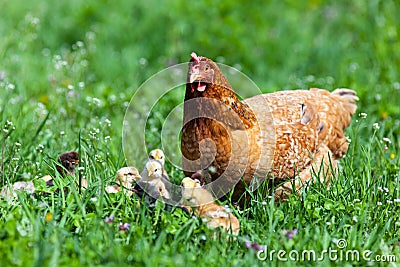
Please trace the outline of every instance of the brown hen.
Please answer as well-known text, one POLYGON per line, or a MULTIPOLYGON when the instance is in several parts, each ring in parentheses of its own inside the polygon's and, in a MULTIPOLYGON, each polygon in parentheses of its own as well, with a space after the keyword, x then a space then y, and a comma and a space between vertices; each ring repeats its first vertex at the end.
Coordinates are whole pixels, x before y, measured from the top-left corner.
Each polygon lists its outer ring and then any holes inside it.
POLYGON ((349 147, 343 130, 351 123, 351 117, 357 109, 355 102, 359 99, 354 91, 347 89, 337 89, 332 92, 320 89, 284 91, 259 95, 240 101, 228 81, 214 62, 207 58, 192 53, 187 77, 181 147, 183 157, 182 164, 185 175, 189 176, 202 169, 210 188, 218 198, 234 187, 233 199, 238 200, 245 190, 245 183, 239 182, 242 177, 244 181, 253 190, 266 178, 271 179, 271 184, 278 187, 275 191, 275 198, 285 199, 287 194, 292 192, 293 184, 297 190, 313 178, 312 173, 318 173, 321 181, 325 181, 335 167, 335 160, 343 157, 349 147))

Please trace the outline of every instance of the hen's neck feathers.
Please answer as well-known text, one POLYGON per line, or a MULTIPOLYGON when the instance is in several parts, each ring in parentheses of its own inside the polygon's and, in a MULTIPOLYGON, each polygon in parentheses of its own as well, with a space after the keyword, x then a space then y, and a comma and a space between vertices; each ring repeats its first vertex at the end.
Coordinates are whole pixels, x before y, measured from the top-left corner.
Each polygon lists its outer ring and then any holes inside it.
MULTIPOLYGON (((245 103, 239 100, 226 78, 221 73, 216 75, 215 76, 214 84, 207 84, 206 88, 202 93, 196 90, 192 91, 190 82, 186 84, 185 104, 189 100, 194 99, 203 104, 192 105, 194 104, 187 105, 186 110, 190 110, 192 111, 191 118, 200 117, 203 112, 201 111, 206 105, 207 109, 206 113, 211 111, 214 114, 220 114, 218 115, 226 114, 226 116, 220 116, 223 122, 232 127, 242 129, 244 127, 248 129, 256 125, 256 117, 250 107, 245 103), (232 111, 238 115, 233 117, 232 111), (212 99, 212 101, 208 101, 204 99, 212 99), (205 106, 203 101, 207 101, 205 106), (194 106, 196 110, 192 110, 194 106), (220 79, 221 83, 218 82, 220 79), (241 122, 238 121, 239 118, 241 122)), ((216 70, 220 72, 219 69, 216 70)))

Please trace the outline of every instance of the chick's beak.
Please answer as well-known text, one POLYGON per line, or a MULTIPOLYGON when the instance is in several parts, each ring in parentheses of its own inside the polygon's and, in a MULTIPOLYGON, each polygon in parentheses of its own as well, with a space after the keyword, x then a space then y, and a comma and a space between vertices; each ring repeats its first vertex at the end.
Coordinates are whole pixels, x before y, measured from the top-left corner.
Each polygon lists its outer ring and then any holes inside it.
POLYGON ((158 159, 159 161, 160 157, 159 155, 155 155, 154 157, 157 161, 158 159))

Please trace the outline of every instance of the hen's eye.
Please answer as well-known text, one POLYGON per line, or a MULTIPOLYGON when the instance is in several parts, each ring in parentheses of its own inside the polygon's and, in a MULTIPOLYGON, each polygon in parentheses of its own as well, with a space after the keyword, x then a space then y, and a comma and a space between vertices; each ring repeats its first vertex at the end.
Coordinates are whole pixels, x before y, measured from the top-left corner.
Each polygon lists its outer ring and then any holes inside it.
POLYGON ((208 66, 210 65, 206 65, 204 69, 206 71, 208 71, 210 67, 208 66))

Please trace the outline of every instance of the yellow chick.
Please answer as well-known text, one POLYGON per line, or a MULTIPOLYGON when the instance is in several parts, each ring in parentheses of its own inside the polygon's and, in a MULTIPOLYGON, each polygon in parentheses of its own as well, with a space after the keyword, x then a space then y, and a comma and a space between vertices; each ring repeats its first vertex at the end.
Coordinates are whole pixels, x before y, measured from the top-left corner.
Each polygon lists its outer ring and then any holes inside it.
POLYGON ((161 196, 162 196, 167 199, 170 199, 170 195, 164 183, 164 182, 168 182, 168 180, 163 180, 163 169, 161 162, 157 160, 152 160, 150 159, 146 164, 144 169, 142 173, 141 172, 142 179, 143 181, 154 185, 158 190, 161 196))
POLYGON ((107 186, 104 190, 108 193, 116 193, 121 192, 122 188, 121 187, 125 188, 128 195, 130 196, 132 195, 132 191, 131 191, 133 183, 141 178, 141 177, 138 171, 135 167, 123 167, 117 171, 116 182, 118 184, 111 186, 107 186))
POLYGON ((216 228, 221 227, 226 231, 234 235, 238 235, 240 228, 240 223, 238 219, 226 208, 215 203, 212 194, 201 186, 199 181, 187 177, 182 180, 181 185, 183 187, 182 200, 184 206, 187 207, 186 205, 194 209, 197 214, 206 224, 208 228, 212 229, 216 228))
POLYGON ((162 166, 162 173, 164 178, 168 180, 169 180, 169 177, 166 171, 165 170, 165 156, 164 152, 160 149, 155 149, 151 151, 150 151, 149 155, 149 159, 152 160, 156 160, 160 162, 162 166))

